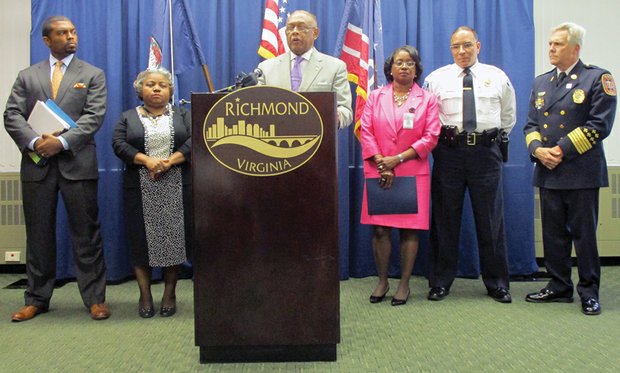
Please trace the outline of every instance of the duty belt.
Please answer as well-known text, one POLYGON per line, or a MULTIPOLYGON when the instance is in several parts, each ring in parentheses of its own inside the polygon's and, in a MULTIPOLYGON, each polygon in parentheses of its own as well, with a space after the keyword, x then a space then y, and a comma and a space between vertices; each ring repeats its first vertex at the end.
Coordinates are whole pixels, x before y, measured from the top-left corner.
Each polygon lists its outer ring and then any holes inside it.
POLYGON ((483 145, 488 147, 499 140, 499 129, 486 130, 481 133, 473 132, 475 133, 469 133, 465 132, 457 133, 457 130, 455 126, 443 126, 438 140, 443 144, 451 146, 474 146, 483 145))

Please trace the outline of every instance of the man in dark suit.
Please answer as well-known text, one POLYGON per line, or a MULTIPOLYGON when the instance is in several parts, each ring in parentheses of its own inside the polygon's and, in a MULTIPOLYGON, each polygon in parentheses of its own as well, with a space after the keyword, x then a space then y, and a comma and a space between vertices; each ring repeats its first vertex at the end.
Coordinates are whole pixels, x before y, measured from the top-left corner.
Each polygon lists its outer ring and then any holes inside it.
POLYGON ((21 165, 21 174, 27 241, 27 263, 28 286, 25 295, 25 306, 12 315, 12 321, 26 321, 41 313, 47 312, 55 281, 56 261, 56 213, 59 190, 62 196, 68 214, 78 286, 84 303, 89 309, 92 318, 96 320, 107 319, 111 314, 105 303, 105 268, 98 216, 97 193, 98 171, 94 135, 101 126, 106 108, 106 85, 103 71, 75 57, 78 39, 74 25, 67 17, 55 16, 45 20, 42 27, 43 40, 50 50, 50 58, 20 72, 15 82, 4 113, 5 128, 23 154, 21 165), (76 122, 77 127, 64 132, 37 134, 27 121, 37 100, 44 101, 53 99, 62 110, 76 122))
POLYGON ((258 84, 275 86, 302 92, 313 92, 332 91, 336 93, 339 128, 347 127, 351 122, 353 117, 351 106, 352 99, 347 74, 346 64, 342 60, 320 53, 313 45, 319 34, 316 17, 311 13, 304 10, 296 10, 287 19, 286 33, 287 41, 290 51, 274 58, 262 62, 257 66, 264 73, 258 79, 258 84), (297 66, 299 70, 298 82, 294 82, 295 78, 293 72, 297 66))
POLYGON ((571 23, 562 23, 554 29, 549 42, 549 60, 556 68, 536 78, 531 93, 528 120, 524 128, 527 146, 535 165, 533 184, 539 187, 540 196, 545 265, 551 279, 544 289, 526 296, 526 301, 536 303, 559 302, 573 302, 573 284, 571 278, 571 251, 573 243, 576 251, 579 280, 576 288, 582 303, 582 312, 587 315, 598 315, 602 311, 599 301, 600 267, 596 236, 599 202, 599 188, 608 186, 608 175, 602 140, 610 134, 614 120, 617 101, 614 80, 609 71, 593 66, 583 64, 579 57, 585 31, 584 27, 571 23))

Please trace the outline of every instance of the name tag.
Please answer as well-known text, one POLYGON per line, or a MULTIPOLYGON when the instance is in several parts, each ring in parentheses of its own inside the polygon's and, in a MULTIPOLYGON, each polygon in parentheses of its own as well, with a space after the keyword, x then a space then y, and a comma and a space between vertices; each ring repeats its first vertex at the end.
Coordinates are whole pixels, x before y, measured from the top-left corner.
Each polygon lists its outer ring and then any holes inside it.
POLYGON ((413 129, 414 127, 414 113, 405 113, 404 115, 403 124, 403 128, 406 129, 413 129))

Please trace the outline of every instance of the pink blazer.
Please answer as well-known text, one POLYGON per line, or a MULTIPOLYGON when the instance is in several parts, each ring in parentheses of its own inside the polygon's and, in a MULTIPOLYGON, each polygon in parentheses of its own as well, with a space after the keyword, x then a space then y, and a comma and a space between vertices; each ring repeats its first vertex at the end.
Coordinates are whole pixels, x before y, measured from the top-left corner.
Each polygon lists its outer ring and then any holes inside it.
POLYGON ((411 146, 421 158, 405 162, 396 168, 396 176, 404 176, 430 174, 430 168, 428 156, 436 145, 441 127, 439 117, 437 99, 433 94, 423 90, 415 83, 404 106, 414 113, 414 129, 403 129, 403 123, 394 121, 393 85, 391 84, 370 93, 361 119, 361 132, 362 156, 364 160, 364 176, 377 177, 378 173, 372 157, 379 153, 385 156, 394 156, 404 151, 411 146))

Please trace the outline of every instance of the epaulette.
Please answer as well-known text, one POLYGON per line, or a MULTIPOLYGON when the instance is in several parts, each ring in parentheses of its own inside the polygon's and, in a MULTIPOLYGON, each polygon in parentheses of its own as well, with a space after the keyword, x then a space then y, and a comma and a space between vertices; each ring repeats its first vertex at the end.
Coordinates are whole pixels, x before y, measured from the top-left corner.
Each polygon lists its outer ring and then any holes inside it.
POLYGON ((590 64, 586 63, 584 63, 584 68, 589 69, 596 69, 603 70, 603 69, 595 65, 590 64))
POLYGON ((551 73, 555 71, 556 68, 554 68, 552 69, 537 76, 537 77, 541 77, 551 73))

